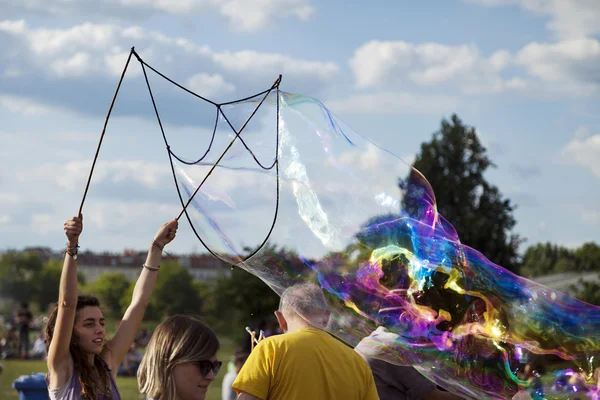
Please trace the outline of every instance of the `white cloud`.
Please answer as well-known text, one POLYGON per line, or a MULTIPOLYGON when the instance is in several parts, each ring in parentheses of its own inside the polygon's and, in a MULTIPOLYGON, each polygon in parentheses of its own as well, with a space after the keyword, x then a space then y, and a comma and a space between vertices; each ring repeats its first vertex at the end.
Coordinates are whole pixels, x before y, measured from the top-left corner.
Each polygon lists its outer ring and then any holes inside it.
MULTIPOLYGON (((158 189, 163 182, 171 175, 169 169, 164 164, 152 163, 139 160, 116 160, 112 161, 104 160, 100 160, 95 168, 93 178, 93 183, 97 184, 101 182, 106 181, 113 183, 130 182, 136 182, 153 189, 158 189)), ((80 190, 85 184, 92 164, 91 160, 83 161, 72 161, 62 164, 45 164, 35 168, 32 173, 24 174, 22 179, 27 180, 39 180, 40 178, 47 182, 53 182, 56 186, 72 192, 80 190)))
POLYGON ((509 51, 501 50, 494 53, 489 59, 491 66, 496 70, 501 70, 505 68, 511 64, 512 60, 512 55, 509 51))
POLYGON ((22 199, 20 195, 16 193, 4 193, 0 192, 0 202, 3 206, 10 205, 18 204, 22 199))
POLYGON ((562 149, 561 156, 566 162, 584 167, 595 175, 600 179, 600 134, 585 136, 581 135, 581 130, 578 130, 572 140, 562 149))
POLYGON ((0 21, 0 30, 9 33, 17 35, 20 34, 24 33, 26 29, 26 25, 24 20, 20 19, 22 20, 9 21, 11 20, 4 21, 0 21))
POLYGON ((526 10, 539 15, 544 15, 550 17, 546 27, 555 34, 559 38, 579 38, 600 33, 600 24, 597 23, 600 19, 600 3, 596 0, 466 0, 467 2, 479 4, 485 6, 500 6, 517 5, 526 10))
MULTIPOLYGON (((101 160, 96 165, 92 179, 92 187, 104 183, 112 186, 124 183, 128 184, 137 183, 148 189, 158 191, 168 188, 168 190, 176 190, 172 185, 172 172, 165 163, 155 163, 138 160, 101 160)), ((47 163, 22 174, 20 181, 31 183, 43 181, 50 184, 55 188, 77 193, 85 186, 92 163, 91 159, 82 161, 72 161, 63 164, 55 163, 47 163)), ((233 170, 219 169, 204 184, 200 192, 206 197, 214 199, 228 199, 229 193, 235 189, 243 187, 251 187, 259 183, 259 178, 251 174, 244 174, 233 170)), ((194 189, 203 180, 210 167, 193 167, 185 167, 185 174, 189 175, 189 184, 194 189)), ((183 175, 179 175, 178 179, 183 179, 183 175)), ((120 194, 127 197, 127 192, 120 194)), ((113 194, 105 194, 109 198, 113 194)), ((267 186, 270 181, 266 181, 267 186)))
POLYGON ((188 88, 207 97, 211 97, 221 93, 230 93, 234 91, 235 87, 233 84, 226 82, 220 74, 212 74, 200 73, 194 75, 188 79, 188 88))
POLYGON ((149 201, 137 202, 108 200, 92 202, 86 206, 87 211, 84 222, 88 222, 101 229, 128 229, 133 224, 138 223, 151 215, 155 217, 159 216, 162 220, 166 221, 171 219, 178 215, 181 210, 181 206, 175 203, 168 205, 149 201))
POLYGON ((586 210, 581 213, 581 217, 584 222, 589 223, 594 225, 600 223, 600 212, 596 211, 586 210))
MULTIPOLYGON (((240 98, 267 88, 280 73, 284 74, 285 89, 291 92, 301 89, 305 93, 318 92, 328 86, 339 70, 338 65, 332 62, 297 59, 283 54, 261 52, 246 50, 235 52, 222 51, 216 52, 204 45, 199 45, 181 37, 172 37, 136 26, 122 27, 115 25, 87 23, 67 28, 52 29, 34 28, 21 21, 1 21, 0 26, 0 60, 2 79, 8 82, 5 96, 35 98, 37 103, 59 105, 89 113, 106 112, 96 104, 101 100, 96 96, 87 101, 81 101, 82 93, 102 93, 113 87, 123 68, 129 52, 122 44, 135 41, 137 53, 147 62, 174 79, 203 88, 202 92, 229 94, 236 92, 240 98)), ((128 68, 127 81, 142 72, 134 56, 128 68)), ((167 100, 182 101, 173 91, 163 90, 154 94, 167 100)), ((134 107, 124 112, 139 112, 139 107, 134 107)), ((226 100, 218 97, 215 101, 226 100)))
POLYGON ((577 139, 585 139, 590 136, 591 136, 591 133, 587 127, 585 127, 581 126, 580 128, 579 126, 573 134, 573 137, 577 139))
POLYGON ((219 1, 220 12, 230 20, 231 25, 240 30, 245 31, 255 31, 268 25, 273 19, 278 18, 292 16, 301 21, 306 21, 315 13, 315 9, 305 0, 258 0, 254 1, 240 0, 219 1))
POLYGON ((381 149, 374 145, 370 143, 368 143, 365 151, 362 152, 352 151, 347 152, 340 155, 338 161, 342 164, 352 166, 356 166, 361 169, 365 170, 378 168, 382 166, 380 154, 381 154, 381 149))
POLYGON ((63 16, 80 15, 87 17, 107 17, 123 19, 134 19, 147 18, 155 15, 168 14, 180 17, 192 16, 214 10, 226 19, 234 30, 245 31, 256 31, 267 27, 274 21, 285 19, 290 17, 302 21, 308 20, 315 12, 315 8, 306 0, 179 0, 175 1, 161 0, 107 0, 100 2, 89 0, 54 0, 50 1, 38 0, 0 0, 0 8, 7 11, 13 11, 18 14, 29 12, 63 16))
POLYGON ((13 56, 5 61, 5 68, 28 71, 34 68, 39 69, 42 74, 62 78, 77 76, 102 75, 119 76, 125 61, 121 60, 121 66, 115 71, 115 57, 122 56, 123 52, 117 45, 122 40, 122 31, 115 26, 107 25, 98 25, 87 23, 64 29, 31 28, 22 21, 0 21, 0 33, 7 34, 19 42, 11 44, 15 47, 10 48, 11 43, 3 45, 13 56))
POLYGON ((13 113, 19 113, 28 116, 35 116, 46 115, 57 110, 57 108, 39 103, 34 100, 18 96, 0 95, 0 108, 5 108, 13 113))
POLYGON ((214 61, 220 66, 226 70, 240 73, 245 72, 251 72, 257 74, 269 76, 275 76, 280 73, 294 77, 304 77, 313 76, 322 81, 326 81, 334 77, 339 72, 339 67, 334 62, 327 62, 300 60, 281 54, 271 53, 262 53, 250 50, 245 51, 216 53, 212 55, 214 61))
POLYGON ((391 114, 422 114, 441 115, 456 110, 459 102, 456 97, 440 95, 424 95, 415 93, 395 92, 384 92, 373 94, 352 96, 346 99, 332 100, 326 102, 327 107, 337 113, 391 114))
POLYGON ((516 62, 524 67, 530 75, 548 83, 550 88, 566 90, 584 94, 597 91, 599 87, 600 77, 600 70, 598 66, 600 62, 600 42, 596 40, 583 38, 564 41, 552 44, 538 43, 530 43, 517 53, 516 62))
POLYGON ((38 55, 60 54, 66 52, 73 53, 75 49, 87 49, 104 50, 114 43, 118 33, 118 28, 111 25, 85 23, 66 29, 48 29, 40 28, 32 29, 28 27, 21 29, 18 33, 25 36, 31 49, 38 55))
POLYGON ((411 83, 423 86, 431 86, 443 84, 451 84, 461 88, 468 93, 478 93, 492 91, 496 92, 519 87, 504 81, 498 73, 509 65, 512 60, 510 53, 504 50, 497 51, 488 59, 480 55, 476 45, 449 46, 437 43, 429 43, 415 44, 402 41, 370 41, 358 48, 349 62, 355 77, 356 85, 360 88, 369 88, 386 86, 403 83, 411 83))
POLYGON ((389 42, 372 41, 363 45, 356 50, 350 62, 358 88, 370 88, 413 85, 424 87, 448 86, 467 94, 498 93, 509 91, 516 91, 530 95, 539 95, 548 96, 566 94, 576 96, 594 95, 600 90, 600 71, 597 67, 600 62, 600 41, 588 38, 582 38, 562 41, 557 43, 529 43, 514 55, 505 50, 496 51, 488 59, 480 54, 475 45, 449 46, 437 43, 414 44, 401 41, 389 42), (510 72, 514 76, 506 76, 510 72))
POLYGON ((89 74, 92 66, 90 53, 78 52, 73 55, 65 59, 59 59, 54 61, 49 67, 57 76, 85 76, 89 74))
POLYGON ((36 213, 31 215, 30 227, 32 232, 37 233, 44 235, 54 232, 59 231, 61 227, 63 221, 55 214, 40 213, 36 213))

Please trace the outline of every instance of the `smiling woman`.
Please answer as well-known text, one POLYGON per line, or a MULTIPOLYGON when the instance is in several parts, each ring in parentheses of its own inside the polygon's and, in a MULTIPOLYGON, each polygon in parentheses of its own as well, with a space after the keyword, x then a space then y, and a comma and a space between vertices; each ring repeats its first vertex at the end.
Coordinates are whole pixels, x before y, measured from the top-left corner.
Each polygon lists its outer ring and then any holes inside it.
POLYGON ((68 219, 63 226, 68 240, 60 284, 58 303, 51 312, 46 329, 48 357, 48 374, 47 379, 50 397, 54 400, 76 400, 80 399, 93 400, 101 399, 121 400, 115 381, 118 367, 137 334, 156 282, 163 247, 175 238, 178 225, 176 221, 167 222, 157 232, 150 248, 146 262, 135 286, 132 301, 124 315, 117 331, 112 339, 106 340, 105 320, 98 299, 92 296, 77 295, 77 258, 78 240, 83 228, 82 216, 68 219))

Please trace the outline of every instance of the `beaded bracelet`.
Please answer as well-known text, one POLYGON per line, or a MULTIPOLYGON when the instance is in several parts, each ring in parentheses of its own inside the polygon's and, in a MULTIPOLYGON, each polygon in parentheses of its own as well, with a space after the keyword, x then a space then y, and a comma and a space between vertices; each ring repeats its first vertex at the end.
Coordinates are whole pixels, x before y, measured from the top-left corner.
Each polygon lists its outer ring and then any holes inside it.
POLYGON ((69 242, 68 244, 67 242, 65 252, 74 259, 77 259, 77 256, 78 250, 80 246, 77 244, 73 246, 69 246, 69 242))

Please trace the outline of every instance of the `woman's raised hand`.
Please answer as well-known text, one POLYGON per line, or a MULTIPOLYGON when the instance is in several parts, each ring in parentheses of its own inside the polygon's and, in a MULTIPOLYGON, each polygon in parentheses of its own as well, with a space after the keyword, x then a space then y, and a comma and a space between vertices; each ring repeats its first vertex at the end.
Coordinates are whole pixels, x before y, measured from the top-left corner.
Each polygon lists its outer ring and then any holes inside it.
POLYGON ((81 215, 78 217, 73 217, 67 220, 64 224, 64 231, 67 237, 69 244, 76 245, 83 228, 83 216, 81 215))
POLYGON ((171 242, 175 237, 177 232, 178 226, 178 222, 176 218, 162 225, 160 229, 157 232, 154 238, 154 242, 161 248, 162 248, 167 244, 171 242))

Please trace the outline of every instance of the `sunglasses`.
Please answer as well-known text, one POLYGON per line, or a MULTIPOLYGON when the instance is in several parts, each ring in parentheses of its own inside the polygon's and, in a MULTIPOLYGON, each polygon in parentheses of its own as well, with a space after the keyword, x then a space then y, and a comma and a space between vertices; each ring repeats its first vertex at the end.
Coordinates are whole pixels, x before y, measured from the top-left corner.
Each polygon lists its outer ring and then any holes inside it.
POLYGON ((206 376, 210 373, 211 369, 215 375, 217 375, 222 365, 222 361, 214 361, 214 362, 207 360, 201 360, 203 361, 198 361, 193 363, 198 367, 199 371, 202 376, 206 376))

